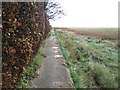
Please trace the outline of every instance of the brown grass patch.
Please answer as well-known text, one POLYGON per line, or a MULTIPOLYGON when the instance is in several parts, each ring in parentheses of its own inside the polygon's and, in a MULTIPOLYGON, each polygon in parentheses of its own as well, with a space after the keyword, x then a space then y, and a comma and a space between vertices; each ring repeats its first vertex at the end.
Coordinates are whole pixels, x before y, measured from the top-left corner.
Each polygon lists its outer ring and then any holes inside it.
POLYGON ((65 29, 63 30, 73 32, 78 35, 86 35, 90 37, 91 38, 97 38, 105 40, 118 40, 118 32, 117 32, 113 30, 114 31, 108 30, 109 31, 105 30, 106 31, 102 30, 101 31, 97 29, 96 30, 94 29, 95 30, 89 29, 76 29, 68 28, 70 29, 65 29))

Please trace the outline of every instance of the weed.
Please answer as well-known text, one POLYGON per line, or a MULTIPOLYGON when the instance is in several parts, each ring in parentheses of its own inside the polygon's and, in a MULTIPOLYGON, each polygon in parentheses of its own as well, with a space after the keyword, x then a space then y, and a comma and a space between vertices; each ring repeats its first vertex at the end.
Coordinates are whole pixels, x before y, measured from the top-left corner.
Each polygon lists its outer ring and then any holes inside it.
POLYGON ((56 34, 60 44, 60 47, 62 51, 64 57, 67 62, 68 66, 70 70, 71 76, 73 79, 74 84, 76 88, 80 88, 80 81, 79 76, 75 70, 73 69, 75 69, 74 65, 74 61, 72 60, 70 60, 71 55, 70 50, 71 52, 72 43, 70 39, 67 39, 66 42, 63 42, 63 38, 64 38, 66 37, 62 37, 60 32, 56 32, 56 34))
POLYGON ((88 38, 85 36, 77 36, 73 34, 75 33, 71 33, 56 31, 56 35, 60 44, 61 49, 64 57, 67 62, 72 78, 74 82, 74 84, 77 89, 78 87, 85 88, 92 87, 109 88, 116 88, 118 85, 118 59, 117 50, 111 46, 112 41, 107 41, 99 39, 94 39, 88 38), (105 47, 107 48, 104 48, 105 47))
POLYGON ((51 32, 50 31, 47 35, 47 39, 48 38, 51 36, 51 32))
POLYGON ((29 88, 30 86, 30 80, 31 80, 37 75, 36 71, 40 66, 42 61, 45 56, 44 52, 44 48, 42 45, 41 48, 40 48, 38 53, 31 64, 30 65, 27 69, 27 71, 22 77, 16 86, 17 89, 19 90, 19 88, 29 88))
POLYGON ((107 88, 117 88, 118 85, 115 78, 115 75, 110 73, 109 69, 104 65, 103 64, 95 63, 92 65, 91 66, 91 72, 94 76, 94 78, 95 82, 100 86, 98 87, 107 88))
POLYGON ((78 73, 72 70, 70 70, 71 74, 72 79, 73 77, 73 81, 75 84, 75 88, 81 88, 80 83, 80 78, 78 74, 76 74, 78 73))

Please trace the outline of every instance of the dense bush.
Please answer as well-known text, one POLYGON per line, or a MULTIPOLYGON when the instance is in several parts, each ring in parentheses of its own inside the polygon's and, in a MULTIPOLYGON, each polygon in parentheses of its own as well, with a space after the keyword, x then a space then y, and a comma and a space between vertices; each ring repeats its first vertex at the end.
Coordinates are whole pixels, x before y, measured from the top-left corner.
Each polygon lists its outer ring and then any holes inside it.
POLYGON ((38 51, 41 43, 46 36, 50 29, 49 21, 48 21, 44 8, 44 3, 40 2, 33 3, 33 2, 13 2, 3 2, 2 5, 2 22, 3 26, 2 33, 2 68, 3 72, 2 76, 3 80, 2 84, 3 88, 14 88, 19 79, 26 71, 26 69, 38 51))

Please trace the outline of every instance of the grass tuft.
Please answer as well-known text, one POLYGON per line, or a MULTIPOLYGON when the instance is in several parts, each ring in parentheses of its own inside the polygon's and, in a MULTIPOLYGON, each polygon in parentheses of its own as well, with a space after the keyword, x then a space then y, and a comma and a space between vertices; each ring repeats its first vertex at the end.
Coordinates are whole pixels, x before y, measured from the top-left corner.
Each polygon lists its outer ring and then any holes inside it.
POLYGON ((73 79, 74 85, 77 88, 117 88, 118 86, 118 59, 117 50, 112 46, 111 45, 112 41, 95 39, 87 38, 87 36, 76 36, 75 34, 71 33, 57 31, 55 32, 59 42, 62 52, 70 71, 72 79, 73 79), (105 47, 107 48, 104 48, 105 47))
POLYGON ((21 88, 29 88, 30 86, 30 80, 31 80, 35 77, 37 76, 36 70, 39 68, 43 59, 44 57, 45 59, 44 48, 44 47, 43 44, 39 50, 38 54, 36 56, 33 60, 33 61, 27 69, 27 71, 22 77, 16 86, 17 89, 19 90, 21 88))

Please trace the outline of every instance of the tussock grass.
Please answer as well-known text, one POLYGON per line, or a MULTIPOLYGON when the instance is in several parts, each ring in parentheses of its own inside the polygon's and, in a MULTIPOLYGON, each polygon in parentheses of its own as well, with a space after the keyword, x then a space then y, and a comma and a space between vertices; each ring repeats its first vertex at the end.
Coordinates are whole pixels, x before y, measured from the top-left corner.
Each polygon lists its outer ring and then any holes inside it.
POLYGON ((74 85, 76 88, 80 88, 80 78, 78 74, 75 70, 74 64, 73 60, 70 59, 70 55, 71 57, 70 53, 71 55, 70 50, 72 45, 71 41, 68 40, 71 40, 67 38, 67 39, 64 43, 64 39, 66 39, 66 37, 63 37, 61 36, 62 32, 57 32, 56 34, 58 39, 60 43, 60 47, 62 51, 64 57, 67 62, 71 75, 72 79, 73 79, 74 85), (71 44, 71 45, 70 46, 70 44, 71 44))
POLYGON ((93 76, 93 78, 97 85, 98 86, 102 88, 111 88, 115 87, 113 88, 118 87, 118 82, 116 82, 116 79, 113 73, 112 75, 109 69, 109 67, 108 69, 105 65, 97 63, 94 63, 94 64, 90 66, 90 71, 89 71, 93 76))
POLYGON ((74 33, 61 32, 56 31, 56 35, 59 41, 60 45, 63 55, 66 60, 70 70, 72 78, 73 78, 74 84, 76 88, 117 88, 118 86, 118 65, 117 50, 112 47, 110 41, 107 41, 110 43, 106 43, 106 40, 93 39, 89 38, 88 38, 84 36, 79 37, 73 34, 74 33), (103 47, 105 46, 106 48, 103 47), (99 44, 99 48, 98 46, 99 44))

